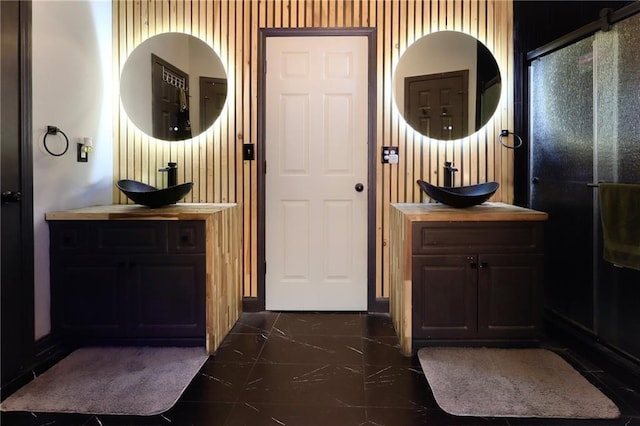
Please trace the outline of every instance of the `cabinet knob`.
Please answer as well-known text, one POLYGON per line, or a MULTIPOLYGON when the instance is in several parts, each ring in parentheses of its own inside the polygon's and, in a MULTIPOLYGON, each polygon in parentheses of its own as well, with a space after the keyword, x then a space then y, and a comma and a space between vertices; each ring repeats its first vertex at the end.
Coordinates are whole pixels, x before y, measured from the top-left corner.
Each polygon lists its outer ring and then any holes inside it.
POLYGON ((488 263, 486 262, 481 262, 480 264, 480 268, 486 268, 488 267, 488 263))
POLYGON ((473 256, 469 256, 468 255, 467 260, 469 260, 469 264, 471 269, 477 269, 477 265, 473 256))

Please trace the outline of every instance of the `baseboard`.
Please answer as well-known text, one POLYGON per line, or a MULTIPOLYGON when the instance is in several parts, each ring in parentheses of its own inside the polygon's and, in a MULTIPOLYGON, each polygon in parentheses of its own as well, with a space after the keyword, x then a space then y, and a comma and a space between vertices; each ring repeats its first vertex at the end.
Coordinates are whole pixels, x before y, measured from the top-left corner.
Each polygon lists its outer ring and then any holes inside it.
POLYGON ((50 333, 34 342, 34 360, 26 367, 24 371, 15 378, 0 388, 0 401, 4 399, 19 389, 47 370, 56 363, 67 355, 69 351, 63 347, 62 342, 50 333))
POLYGON ((545 324, 545 335, 562 341, 571 349, 575 350, 579 354, 587 354, 588 358, 592 360, 622 381, 635 389, 640 389, 640 361, 608 344, 588 330, 583 328, 551 310, 545 310, 544 316, 545 324))
POLYGON ((51 333, 39 339, 35 343, 36 363, 39 364, 51 359, 57 359, 62 356, 66 356, 69 352, 68 348, 65 348, 61 340, 51 333))
POLYGON ((389 313, 389 299, 387 298, 376 298, 370 305, 368 308, 368 312, 375 313, 389 313))
POLYGON ((243 312, 260 312, 265 310, 264 303, 261 303, 258 298, 252 297, 243 297, 242 301, 243 307, 243 312))

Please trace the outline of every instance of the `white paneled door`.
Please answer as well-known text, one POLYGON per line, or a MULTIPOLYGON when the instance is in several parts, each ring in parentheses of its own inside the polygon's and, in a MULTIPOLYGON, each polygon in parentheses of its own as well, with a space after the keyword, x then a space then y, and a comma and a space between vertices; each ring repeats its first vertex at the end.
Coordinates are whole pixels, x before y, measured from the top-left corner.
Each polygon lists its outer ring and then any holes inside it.
POLYGON ((267 310, 367 310, 367 143, 368 61, 367 38, 358 36, 306 36, 302 37, 268 37, 266 47, 266 172, 265 255, 266 261, 265 302, 267 310))

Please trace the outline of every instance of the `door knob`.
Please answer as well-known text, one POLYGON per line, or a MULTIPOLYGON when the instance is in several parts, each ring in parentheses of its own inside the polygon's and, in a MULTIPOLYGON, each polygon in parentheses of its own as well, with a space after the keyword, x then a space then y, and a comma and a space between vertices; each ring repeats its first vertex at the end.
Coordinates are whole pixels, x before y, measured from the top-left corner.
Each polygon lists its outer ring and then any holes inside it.
POLYGON ((1 196, 2 204, 4 204, 12 202, 20 202, 22 196, 21 192, 17 191, 4 191, 6 192, 2 192, 1 196))
POLYGON ((364 189, 364 185, 361 183, 357 183, 355 186, 355 190, 358 192, 362 192, 364 189))

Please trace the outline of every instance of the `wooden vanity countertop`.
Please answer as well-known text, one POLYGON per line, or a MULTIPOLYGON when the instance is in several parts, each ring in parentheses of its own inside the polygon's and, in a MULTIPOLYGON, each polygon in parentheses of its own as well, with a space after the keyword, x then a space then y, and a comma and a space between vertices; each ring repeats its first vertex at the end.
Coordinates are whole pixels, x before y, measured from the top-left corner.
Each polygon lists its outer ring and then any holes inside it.
POLYGON ((61 220, 200 220, 218 212, 237 206, 235 203, 180 203, 158 208, 150 208, 145 206, 134 204, 119 204, 103 205, 60 211, 46 212, 45 217, 46 221, 61 220))
POLYGON ((479 205, 466 208, 456 208, 438 203, 396 203, 391 206, 399 210, 408 221, 422 221, 455 222, 464 221, 468 222, 481 221, 545 221, 549 218, 547 213, 499 202, 486 202, 479 205))

